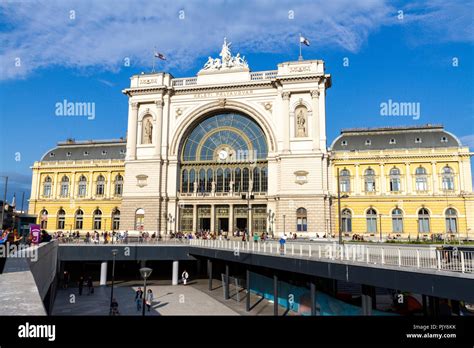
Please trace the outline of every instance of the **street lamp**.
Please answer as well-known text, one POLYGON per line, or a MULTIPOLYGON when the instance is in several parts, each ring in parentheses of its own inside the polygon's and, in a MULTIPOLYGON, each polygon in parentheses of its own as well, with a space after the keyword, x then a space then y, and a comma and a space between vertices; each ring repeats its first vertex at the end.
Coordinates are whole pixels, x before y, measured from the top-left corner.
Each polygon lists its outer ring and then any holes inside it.
POLYGON ((144 286, 143 301, 142 316, 145 316, 146 295, 146 284, 147 278, 151 275, 152 271, 152 269, 150 268, 144 267, 139 270, 141 275, 144 280, 144 286))
POLYGON ((117 248, 112 250, 113 259, 112 276, 111 297, 110 295, 110 306, 109 315, 113 314, 112 313, 112 306, 114 287, 114 283, 115 265, 115 259, 118 252, 117 248))
POLYGON ((286 216, 284 213, 283 218, 283 232, 285 236, 286 233, 286 216))
POLYGON ((380 238, 380 242, 382 242, 382 214, 379 214, 379 222, 380 238))
POLYGON ((272 209, 269 209, 268 215, 270 227, 270 230, 272 238, 273 240, 274 236, 273 225, 275 217, 275 213, 270 210, 272 209))
POLYGON ((1 216, 0 225, 0 229, 3 229, 4 215, 5 208, 6 204, 7 193, 8 181, 8 176, 0 176, 0 177, 5 178, 5 182, 4 195, 3 199, 1 216))

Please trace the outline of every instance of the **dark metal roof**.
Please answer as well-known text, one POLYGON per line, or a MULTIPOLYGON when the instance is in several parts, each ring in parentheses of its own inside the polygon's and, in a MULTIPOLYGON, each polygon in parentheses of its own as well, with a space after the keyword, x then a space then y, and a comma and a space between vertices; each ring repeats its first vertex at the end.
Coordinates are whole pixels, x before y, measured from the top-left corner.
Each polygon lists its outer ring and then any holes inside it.
POLYGON ((70 139, 65 142, 61 142, 54 148, 45 153, 40 161, 54 161, 87 160, 125 159, 126 147, 126 140, 122 139, 114 140, 76 141, 70 139))
POLYGON ((426 125, 424 126, 390 127, 376 128, 364 128, 346 129, 341 131, 341 135, 336 138, 331 145, 330 150, 335 151, 352 151, 398 149, 433 148, 458 147, 462 146, 458 138, 446 130, 440 125, 426 125))

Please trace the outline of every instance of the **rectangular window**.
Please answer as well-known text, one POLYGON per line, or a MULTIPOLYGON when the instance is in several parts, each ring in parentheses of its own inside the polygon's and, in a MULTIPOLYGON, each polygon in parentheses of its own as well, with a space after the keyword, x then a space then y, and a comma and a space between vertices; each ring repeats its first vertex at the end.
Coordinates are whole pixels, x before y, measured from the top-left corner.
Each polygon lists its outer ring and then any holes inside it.
POLYGON ((419 191, 427 191, 427 183, 426 178, 417 178, 416 181, 416 190, 419 191))
POLYGON ((61 191, 60 193, 61 197, 67 197, 68 195, 68 184, 62 184, 61 187, 61 191))
POLYGON ((377 231, 377 219, 374 217, 371 217, 367 218, 367 232, 370 233, 376 233, 377 231))
POLYGON ((77 219, 75 225, 75 229, 82 229, 83 227, 83 222, 82 217, 81 219, 77 219))
POLYGON ((392 228, 393 232, 400 233, 404 232, 403 231, 403 220, 400 218, 393 218, 392 221, 392 228))
POLYGON ((307 232, 307 218, 298 218, 297 221, 297 231, 300 232, 307 232))
POLYGON ((399 192, 401 190, 400 179, 396 178, 392 178, 390 181, 390 191, 395 192, 399 192))
POLYGON ((419 233, 428 233, 430 232, 429 225, 429 219, 427 218, 419 218, 418 223, 418 227, 419 233))
POLYGON ((446 232, 451 233, 457 233, 457 222, 456 218, 446 218, 446 232))

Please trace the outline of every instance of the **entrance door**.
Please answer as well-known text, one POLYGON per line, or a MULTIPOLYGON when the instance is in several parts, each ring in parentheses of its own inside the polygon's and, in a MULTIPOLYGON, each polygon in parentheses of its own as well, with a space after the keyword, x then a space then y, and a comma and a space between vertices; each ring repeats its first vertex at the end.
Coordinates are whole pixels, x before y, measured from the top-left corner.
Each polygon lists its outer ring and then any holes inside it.
POLYGON ((224 231, 222 232, 228 232, 229 230, 229 219, 227 218, 219 218, 218 221, 218 232, 224 231))
POLYGON ((199 221, 199 226, 200 230, 210 230, 211 223, 211 219, 209 218, 200 218, 199 221))
POLYGON ((236 221, 236 226, 238 230, 243 231, 247 228, 247 218, 237 218, 236 221))

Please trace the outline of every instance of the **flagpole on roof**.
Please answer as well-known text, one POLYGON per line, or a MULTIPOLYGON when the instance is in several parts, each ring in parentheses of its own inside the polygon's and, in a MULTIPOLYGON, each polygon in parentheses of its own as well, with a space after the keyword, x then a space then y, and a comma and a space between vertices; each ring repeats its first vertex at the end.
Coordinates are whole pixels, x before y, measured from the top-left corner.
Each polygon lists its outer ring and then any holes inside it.
POLYGON ((303 60, 302 53, 302 47, 301 32, 299 35, 299 56, 298 60, 300 61, 303 60))
POLYGON ((156 46, 154 46, 153 57, 152 72, 153 74, 155 71, 155 67, 156 51, 156 46))

